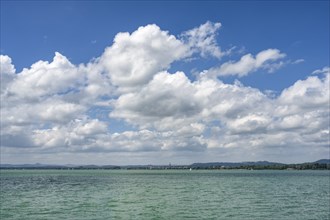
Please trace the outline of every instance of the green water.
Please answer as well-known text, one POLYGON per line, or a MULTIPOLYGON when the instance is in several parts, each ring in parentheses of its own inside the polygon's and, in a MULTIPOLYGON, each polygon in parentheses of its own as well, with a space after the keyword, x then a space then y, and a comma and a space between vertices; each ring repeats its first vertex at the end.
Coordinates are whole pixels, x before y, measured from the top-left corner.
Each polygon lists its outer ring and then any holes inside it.
POLYGON ((146 219, 250 219, 298 220, 309 219, 330 219, 330 171, 263 171, 229 170, 214 171, 162 170, 158 171, 150 170, 140 171, 114 170, 1 170, 0 220, 11 219, 33 220, 42 219, 146 219))

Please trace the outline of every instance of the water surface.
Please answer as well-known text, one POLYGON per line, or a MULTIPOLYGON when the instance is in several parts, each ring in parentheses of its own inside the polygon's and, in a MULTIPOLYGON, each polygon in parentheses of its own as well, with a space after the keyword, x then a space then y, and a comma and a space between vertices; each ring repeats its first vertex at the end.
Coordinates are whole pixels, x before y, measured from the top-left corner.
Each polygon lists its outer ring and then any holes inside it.
POLYGON ((0 170, 1 185, 0 192, 0 219, 24 219, 28 220, 49 219, 170 219, 272 219, 290 220, 295 219, 301 220, 308 219, 330 219, 330 171, 276 171, 264 170, 260 171, 236 170, 204 170, 200 171, 178 170, 0 170))

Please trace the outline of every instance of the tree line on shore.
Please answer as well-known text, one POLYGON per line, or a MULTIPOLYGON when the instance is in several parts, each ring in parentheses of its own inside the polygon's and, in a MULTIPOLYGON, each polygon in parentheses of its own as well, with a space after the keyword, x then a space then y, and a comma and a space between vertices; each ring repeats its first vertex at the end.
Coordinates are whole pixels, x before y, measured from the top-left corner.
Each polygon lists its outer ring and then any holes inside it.
POLYGON ((130 165, 126 166, 106 165, 100 165, 102 166, 94 165, 55 165, 33 164, 11 165, 13 164, 1 164, 0 169, 67 169, 71 170, 92 169, 105 169, 116 170, 120 169, 133 170, 171 170, 178 169, 201 170, 203 169, 208 170, 236 169, 259 170, 330 170, 330 159, 323 159, 313 162, 307 163, 291 164, 287 164, 271 162, 266 161, 233 163, 225 162, 203 163, 196 163, 189 165, 130 165))

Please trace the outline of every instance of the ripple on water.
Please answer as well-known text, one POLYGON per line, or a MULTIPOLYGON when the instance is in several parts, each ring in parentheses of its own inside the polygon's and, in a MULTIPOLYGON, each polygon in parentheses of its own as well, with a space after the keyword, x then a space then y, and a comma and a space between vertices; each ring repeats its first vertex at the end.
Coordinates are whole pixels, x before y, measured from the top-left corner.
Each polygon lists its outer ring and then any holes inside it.
POLYGON ((1 171, 1 191, 0 196, 1 202, 0 219, 75 219, 282 219, 329 219, 329 202, 330 190, 329 171, 239 171, 235 170, 227 171, 150 171, 111 171, 107 170, 99 171, 88 170, 70 171, 52 170, 54 171, 23 170, 25 171, 1 171))

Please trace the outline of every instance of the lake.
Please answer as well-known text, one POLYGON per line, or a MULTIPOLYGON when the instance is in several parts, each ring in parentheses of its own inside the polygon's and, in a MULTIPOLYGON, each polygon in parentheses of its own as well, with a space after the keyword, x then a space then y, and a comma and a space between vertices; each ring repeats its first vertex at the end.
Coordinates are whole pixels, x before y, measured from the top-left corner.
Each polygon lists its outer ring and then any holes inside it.
POLYGON ((89 219, 218 219, 251 219, 298 220, 311 219, 330 220, 330 171, 306 170, 302 171, 290 170, 201 170, 64 170, 0 170, 1 187, 0 192, 0 219, 22 219, 26 220, 51 219, 74 219, 78 220, 89 219))

